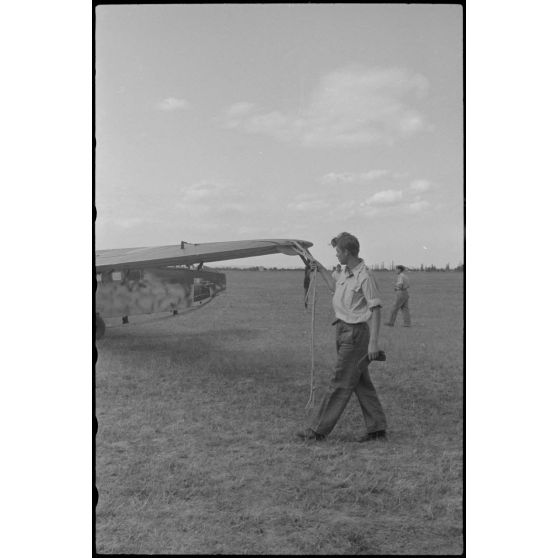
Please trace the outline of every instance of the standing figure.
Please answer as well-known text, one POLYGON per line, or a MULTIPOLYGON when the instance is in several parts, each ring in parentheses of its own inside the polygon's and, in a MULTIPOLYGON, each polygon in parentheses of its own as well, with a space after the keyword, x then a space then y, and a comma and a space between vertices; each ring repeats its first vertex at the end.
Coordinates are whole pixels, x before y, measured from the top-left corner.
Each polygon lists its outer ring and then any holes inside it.
POLYGON ((399 310, 401 309, 403 315, 404 325, 406 327, 411 327, 411 320, 409 306, 409 292, 408 292, 410 285, 408 277, 403 272, 406 268, 401 265, 396 265, 397 274, 397 278, 395 286, 396 298, 394 305, 392 309, 389 321, 383 325, 393 327, 399 310))
POLYGON ((357 238, 348 233, 342 233, 330 241, 340 263, 346 266, 340 279, 335 283, 331 274, 321 263, 314 260, 312 264, 320 273, 333 295, 332 303, 335 314, 337 361, 328 389, 309 428, 296 434, 306 440, 323 440, 333 429, 345 408, 353 392, 357 395, 363 415, 367 433, 357 441, 362 442, 386 437, 386 418, 368 371, 368 358, 373 361, 379 356, 378 341, 381 319, 381 302, 376 282, 367 269, 363 260, 359 256, 359 243, 357 238))

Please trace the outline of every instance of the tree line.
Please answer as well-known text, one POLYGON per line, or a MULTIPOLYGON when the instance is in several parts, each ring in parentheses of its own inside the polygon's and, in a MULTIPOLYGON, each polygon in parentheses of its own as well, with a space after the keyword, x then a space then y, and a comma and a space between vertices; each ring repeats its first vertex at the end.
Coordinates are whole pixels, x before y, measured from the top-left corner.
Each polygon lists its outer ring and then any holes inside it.
MULTIPOLYGON (((452 268, 449 263, 442 267, 438 267, 434 265, 426 265, 422 264, 418 267, 407 266, 406 269, 410 271, 431 272, 464 272, 465 268, 464 264, 461 263, 452 268)), ((249 267, 227 267, 211 268, 216 270, 223 271, 237 270, 238 271, 286 271, 301 270, 305 269, 301 267, 293 268, 269 267, 263 266, 253 266, 249 267)), ((385 267, 383 261, 382 263, 369 265, 368 268, 375 272, 394 272, 396 267, 392 264, 389 268, 385 267)), ((331 271, 333 271, 333 267, 332 265, 331 271)))

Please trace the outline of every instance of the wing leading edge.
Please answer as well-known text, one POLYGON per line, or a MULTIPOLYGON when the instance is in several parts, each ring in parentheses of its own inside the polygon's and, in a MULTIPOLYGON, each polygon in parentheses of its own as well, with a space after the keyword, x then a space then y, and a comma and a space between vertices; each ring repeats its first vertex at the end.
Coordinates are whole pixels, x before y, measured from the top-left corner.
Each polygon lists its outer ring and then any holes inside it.
POLYGON ((212 262, 281 253, 288 255, 297 255, 295 241, 306 249, 314 245, 309 241, 290 239, 267 239, 263 240, 247 240, 194 244, 183 243, 179 245, 103 250, 96 250, 96 272, 112 270, 194 264, 212 262))

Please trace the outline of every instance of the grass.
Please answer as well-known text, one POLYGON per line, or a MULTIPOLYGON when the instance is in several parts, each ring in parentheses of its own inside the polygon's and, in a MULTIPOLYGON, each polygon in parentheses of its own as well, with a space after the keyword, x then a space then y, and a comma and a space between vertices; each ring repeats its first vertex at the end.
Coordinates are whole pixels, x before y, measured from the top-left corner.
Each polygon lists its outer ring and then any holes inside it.
MULTIPOLYGON (((400 315, 395 328, 382 328, 380 344, 389 357, 385 363, 375 363, 370 370, 388 418, 389 440, 359 444, 354 441, 364 430, 360 409, 354 396, 332 434, 321 443, 297 441, 293 433, 308 423, 304 408, 309 396, 310 346, 310 313, 303 307, 302 272, 227 272, 227 291, 203 309, 175 317, 145 316, 124 327, 109 319, 106 337, 98 342, 99 357, 96 369, 96 414, 99 425, 96 441, 96 482, 99 494, 96 516, 96 547, 98 553, 315 554, 459 554, 463 551, 462 516, 463 310, 463 275, 458 273, 413 273, 410 303, 413 328, 403 328, 400 315)), ((317 291, 315 342, 316 373, 321 386, 326 384, 335 356, 330 298, 321 279, 317 291)), ((385 318, 394 299, 392 274, 377 273, 383 294, 385 318)))

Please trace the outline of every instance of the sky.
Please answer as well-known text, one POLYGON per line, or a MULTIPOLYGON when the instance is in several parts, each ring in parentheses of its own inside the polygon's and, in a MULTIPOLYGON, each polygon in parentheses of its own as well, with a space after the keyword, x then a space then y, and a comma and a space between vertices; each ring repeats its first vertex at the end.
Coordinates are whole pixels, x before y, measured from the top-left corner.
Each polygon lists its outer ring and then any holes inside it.
MULTIPOLYGON (((95 236, 97 249, 177 244, 182 240, 198 243, 261 238, 297 238, 313 242, 312 254, 327 267, 337 263, 330 239, 345 230, 357 235, 366 264, 455 266, 463 262, 464 226, 463 111, 463 60, 462 11, 460 5, 370 5, 366 4, 272 5, 126 5, 97 7, 95 43, 96 223, 95 236)), ((300 267, 301 260, 281 255, 233 261, 226 264, 300 267)))

